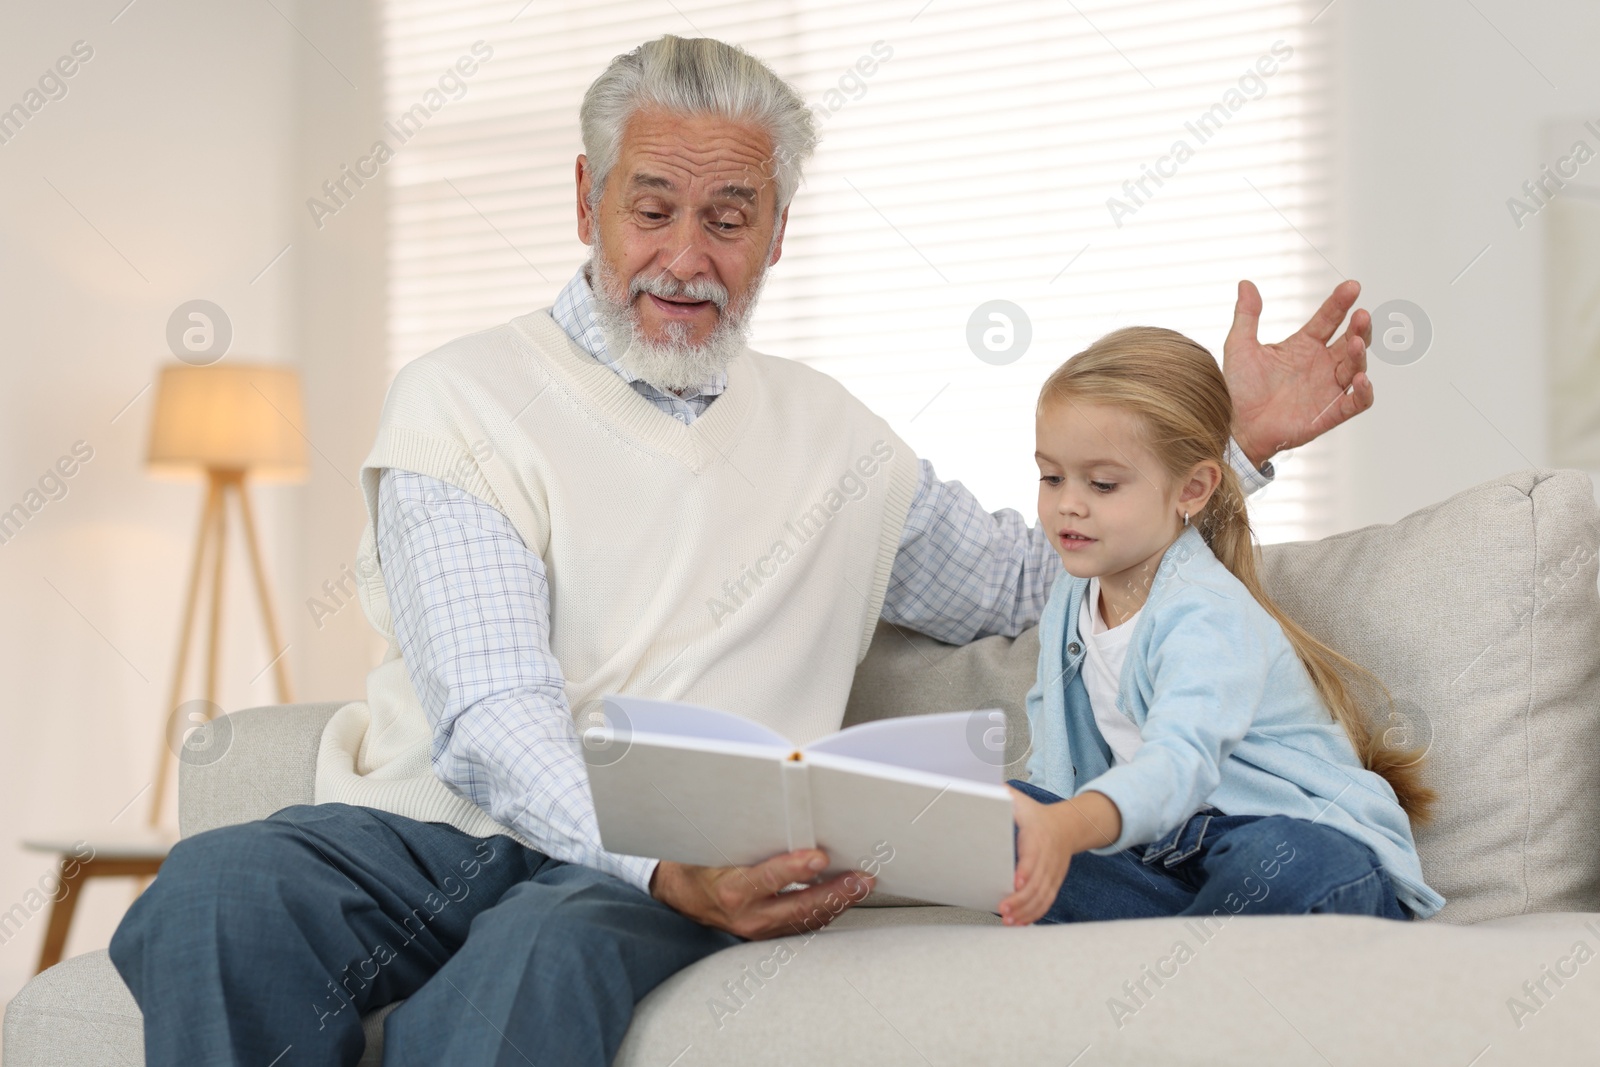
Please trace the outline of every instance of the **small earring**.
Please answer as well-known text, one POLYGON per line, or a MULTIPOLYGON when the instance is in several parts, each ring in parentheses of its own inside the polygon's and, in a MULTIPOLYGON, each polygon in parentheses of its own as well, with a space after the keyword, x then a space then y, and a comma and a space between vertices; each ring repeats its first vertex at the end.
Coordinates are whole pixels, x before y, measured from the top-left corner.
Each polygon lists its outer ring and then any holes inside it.
POLYGON ((1186 528, 1189 524, 1189 514, 1186 510, 1183 515, 1183 524, 1186 528))

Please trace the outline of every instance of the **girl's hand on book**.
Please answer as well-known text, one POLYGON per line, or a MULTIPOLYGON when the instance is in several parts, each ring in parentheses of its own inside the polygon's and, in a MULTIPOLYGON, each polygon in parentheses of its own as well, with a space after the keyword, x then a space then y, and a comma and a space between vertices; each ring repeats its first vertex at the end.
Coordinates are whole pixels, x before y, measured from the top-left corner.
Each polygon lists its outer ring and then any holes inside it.
POLYGON ((701 867, 664 861, 658 864, 650 883, 650 894, 693 920, 752 941, 816 931, 869 894, 876 879, 858 870, 849 871, 820 884, 783 893, 784 886, 812 880, 827 866, 827 856, 820 849, 790 851, 749 867, 701 867))
POLYGON ((1041 918, 1055 900, 1067 873, 1074 850, 1074 835, 1068 821, 1062 818, 1068 803, 1042 804, 1018 790, 1012 789, 1014 817, 1018 830, 1014 892, 999 903, 999 912, 1005 925, 1028 925, 1041 918))
POLYGON ((1041 918, 1055 901, 1069 869, 1072 856, 1081 851, 1103 847, 1116 841, 1121 834, 1122 820, 1116 804, 1102 792, 1088 790, 1071 799, 1045 805, 1012 788, 1014 817, 1017 827, 1017 860, 1013 893, 1001 902, 999 911, 1006 925, 1028 925, 1041 918))

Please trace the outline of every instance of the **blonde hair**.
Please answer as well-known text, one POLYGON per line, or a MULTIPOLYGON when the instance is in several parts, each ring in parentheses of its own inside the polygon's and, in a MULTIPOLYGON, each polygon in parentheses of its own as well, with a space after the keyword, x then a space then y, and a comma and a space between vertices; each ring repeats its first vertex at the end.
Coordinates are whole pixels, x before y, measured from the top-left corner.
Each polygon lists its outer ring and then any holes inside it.
POLYGON ((1314 637, 1277 605, 1265 591, 1258 574, 1257 554, 1239 480, 1224 458, 1234 411, 1222 371, 1209 350, 1179 333, 1161 328, 1131 327, 1108 334, 1058 368, 1042 386, 1038 407, 1042 414, 1051 403, 1077 401, 1106 405, 1134 415, 1143 430, 1143 440, 1171 478, 1187 478, 1197 463, 1208 460, 1218 463, 1222 480, 1202 511, 1191 519, 1215 555, 1246 588, 1281 627, 1308 672, 1330 714, 1346 731, 1363 766, 1387 779, 1407 815, 1418 822, 1427 820, 1436 795, 1421 780, 1421 751, 1385 747, 1355 692, 1357 685, 1375 692, 1392 708, 1392 696, 1379 678, 1314 637))

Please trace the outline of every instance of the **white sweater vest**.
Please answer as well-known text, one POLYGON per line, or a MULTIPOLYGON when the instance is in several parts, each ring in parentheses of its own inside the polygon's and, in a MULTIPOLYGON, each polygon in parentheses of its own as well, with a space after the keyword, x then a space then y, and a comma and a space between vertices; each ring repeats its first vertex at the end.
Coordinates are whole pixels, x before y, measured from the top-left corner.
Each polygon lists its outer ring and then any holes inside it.
MULTIPOLYGON (((729 364, 727 390, 688 426, 660 411, 615 373, 579 349, 544 310, 448 344, 404 367, 388 393, 374 446, 360 473, 369 517, 358 559, 373 560, 378 475, 386 466, 414 471, 451 483, 501 509, 546 567, 551 605, 551 646, 565 677, 565 696, 580 729, 597 722, 601 696, 614 692, 688 701, 745 715, 802 744, 840 727, 854 671, 870 643, 919 473, 916 457, 891 429, 833 379, 801 364, 746 349, 729 364)), ((515 833, 445 786, 430 768, 431 726, 408 678, 394 633, 380 568, 362 566, 360 596, 368 619, 390 643, 384 659, 368 676, 367 700, 346 705, 328 722, 318 754, 315 800, 356 804, 454 826, 476 836, 515 833)))

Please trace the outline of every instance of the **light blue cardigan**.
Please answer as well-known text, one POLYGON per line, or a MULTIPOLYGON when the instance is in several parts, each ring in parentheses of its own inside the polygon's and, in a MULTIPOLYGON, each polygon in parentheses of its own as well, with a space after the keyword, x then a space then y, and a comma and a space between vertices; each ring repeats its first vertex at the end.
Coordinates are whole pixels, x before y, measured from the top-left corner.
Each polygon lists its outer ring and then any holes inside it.
POLYGON ((1381 776, 1362 767, 1344 729, 1334 721, 1282 628, 1217 557, 1192 525, 1164 553, 1131 638, 1120 680, 1119 705, 1139 728, 1144 743, 1131 761, 1117 766, 1096 724, 1079 670, 1085 653, 1076 623, 1089 582, 1064 573, 1055 583, 1040 622, 1041 649, 1036 683, 1025 700, 1033 742, 1028 767, 1032 783, 1065 798, 1092 788, 1113 799, 1121 814, 1123 831, 1114 843, 1092 851, 1106 855, 1158 839, 1207 802, 1229 815, 1284 815, 1322 822, 1369 845, 1391 878, 1399 898, 1421 919, 1441 909, 1445 899, 1424 882, 1409 824, 1392 788, 1381 776))

